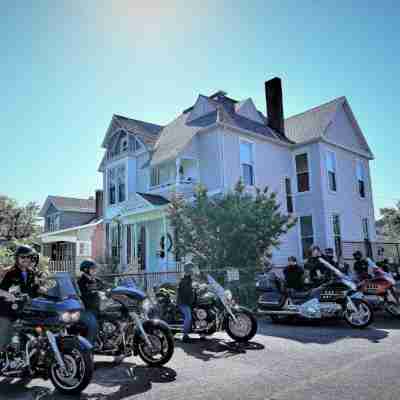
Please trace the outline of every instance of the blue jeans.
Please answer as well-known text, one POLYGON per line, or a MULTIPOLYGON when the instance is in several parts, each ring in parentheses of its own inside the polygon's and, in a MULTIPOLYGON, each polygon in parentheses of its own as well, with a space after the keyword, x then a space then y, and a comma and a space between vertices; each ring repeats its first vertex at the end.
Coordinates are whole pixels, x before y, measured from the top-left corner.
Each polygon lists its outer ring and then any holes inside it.
POLYGON ((87 338, 91 343, 94 346, 96 342, 97 332, 97 320, 95 315, 92 311, 86 310, 82 312, 81 311, 80 322, 83 323, 87 328, 87 334, 88 332, 87 338))
POLYGON ((184 335, 188 335, 189 334, 191 330, 192 322, 191 308, 189 305, 185 305, 181 304, 183 305, 179 305, 179 308, 184 317, 184 329, 183 331, 184 335))

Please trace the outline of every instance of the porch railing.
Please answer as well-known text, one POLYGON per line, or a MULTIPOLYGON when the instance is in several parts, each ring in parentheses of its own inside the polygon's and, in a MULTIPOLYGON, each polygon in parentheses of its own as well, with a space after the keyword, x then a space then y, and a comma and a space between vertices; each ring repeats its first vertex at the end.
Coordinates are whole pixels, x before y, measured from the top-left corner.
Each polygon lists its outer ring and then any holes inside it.
POLYGON ((64 272, 68 272, 74 275, 76 271, 76 264, 74 260, 66 260, 60 261, 54 260, 50 260, 49 263, 49 272, 51 273, 64 272))
POLYGON ((394 263, 400 263, 400 243, 384 242, 373 242, 367 240, 363 241, 344 241, 342 244, 342 256, 344 260, 348 262, 353 260, 353 254, 356 250, 361 251, 364 256, 369 256, 375 261, 381 261, 384 259, 388 259, 392 258, 394 263))

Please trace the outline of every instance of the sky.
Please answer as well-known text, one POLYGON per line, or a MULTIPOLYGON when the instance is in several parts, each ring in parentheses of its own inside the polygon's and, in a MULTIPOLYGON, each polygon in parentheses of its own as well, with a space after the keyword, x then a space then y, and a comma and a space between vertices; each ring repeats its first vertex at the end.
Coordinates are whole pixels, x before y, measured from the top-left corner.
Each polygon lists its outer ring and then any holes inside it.
POLYGON ((259 109, 265 112, 264 81, 276 76, 282 78, 285 118, 345 94, 375 156, 371 166, 374 200, 377 215, 381 207, 393 206, 400 196, 398 157, 400 148, 398 97, 400 90, 399 70, 400 6, 394 1, 287 1, 255 0, 239 1, 119 0, 70 0, 66 1, 16 0, 2 4, 0 31, 1 60, 0 65, 0 192, 14 198, 22 205, 33 200, 41 205, 49 194, 87 198, 102 186, 101 176, 97 171, 103 152, 101 143, 114 113, 159 124, 167 124, 182 111, 193 104, 200 93, 207 95, 222 89, 234 98, 243 99, 251 97, 259 109))

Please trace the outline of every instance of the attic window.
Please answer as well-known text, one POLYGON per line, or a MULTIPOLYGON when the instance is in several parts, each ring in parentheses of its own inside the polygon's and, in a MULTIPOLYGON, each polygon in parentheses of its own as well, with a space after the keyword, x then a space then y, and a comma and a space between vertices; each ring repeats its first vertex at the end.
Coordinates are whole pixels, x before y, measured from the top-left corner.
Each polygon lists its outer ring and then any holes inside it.
POLYGON ((128 150, 128 142, 126 138, 122 140, 121 145, 121 152, 124 152, 128 150))

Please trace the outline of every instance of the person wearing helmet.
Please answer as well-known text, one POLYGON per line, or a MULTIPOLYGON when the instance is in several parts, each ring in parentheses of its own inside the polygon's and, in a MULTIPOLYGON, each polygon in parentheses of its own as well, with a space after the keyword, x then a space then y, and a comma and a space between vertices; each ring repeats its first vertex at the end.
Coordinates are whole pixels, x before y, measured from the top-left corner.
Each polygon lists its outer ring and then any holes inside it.
POLYGON ((190 340, 189 335, 190 330, 191 332, 192 318, 192 308, 194 301, 194 293, 192 285, 193 264, 189 263, 184 266, 184 276, 181 280, 178 287, 177 300, 177 304, 180 310, 184 317, 184 325, 182 341, 187 342, 190 340))
POLYGON ((100 297, 98 292, 104 287, 100 280, 96 278, 97 264, 91 260, 83 260, 80 265, 80 270, 82 273, 78 280, 78 284, 81 294, 81 298, 85 306, 85 311, 81 312, 80 321, 82 323, 86 326, 87 330, 88 339, 94 346, 96 342, 97 328, 97 317, 96 317, 99 307, 100 297))
POLYGON ((322 256, 321 250, 319 246, 313 245, 310 250, 311 256, 307 260, 305 267, 309 272, 310 279, 313 284, 317 284, 324 281, 329 279, 331 276, 331 271, 323 264, 319 260, 322 256))
POLYGON ((368 277, 368 264, 367 260, 363 257, 363 255, 361 251, 357 250, 357 251, 353 253, 354 263, 353 265, 353 269, 356 275, 357 279, 361 280, 369 278, 368 277))
POLYGON ((9 293, 10 287, 18 287, 22 293, 28 294, 31 297, 36 297, 40 294, 39 290, 39 286, 35 281, 35 274, 33 269, 33 265, 36 260, 37 255, 36 251, 29 246, 25 245, 17 246, 14 256, 15 256, 15 262, 13 267, 9 268, 0 284, 0 351, 2 351, 11 339, 12 331, 12 323, 8 313, 10 310, 10 304, 16 300, 13 294, 9 293))

